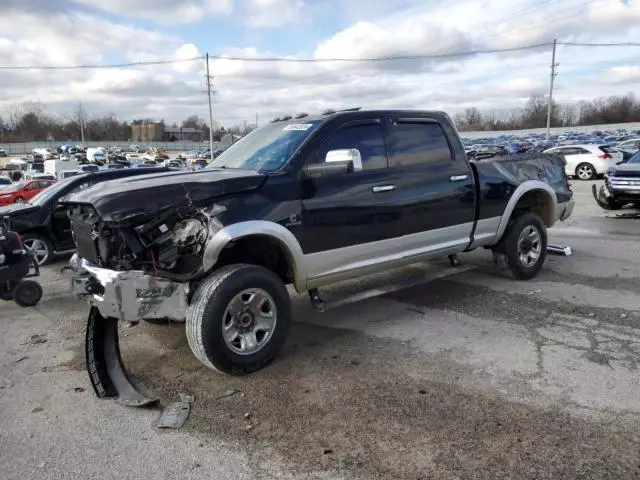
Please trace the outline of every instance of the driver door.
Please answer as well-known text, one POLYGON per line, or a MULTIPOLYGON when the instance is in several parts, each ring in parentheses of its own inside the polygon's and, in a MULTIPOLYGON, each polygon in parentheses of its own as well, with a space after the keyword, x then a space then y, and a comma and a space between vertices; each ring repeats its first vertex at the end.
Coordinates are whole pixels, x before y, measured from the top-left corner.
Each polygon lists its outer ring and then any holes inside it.
POLYGON ((61 249, 69 247, 69 249, 74 248, 74 244, 70 220, 68 216, 68 207, 58 204, 58 199, 91 186, 96 182, 89 182, 87 181, 75 186, 75 187, 68 191, 63 192, 55 202, 55 205, 52 214, 52 229, 56 237, 61 249))
POLYGON ((394 181, 389 171, 385 139, 385 128, 382 118, 372 118, 352 120, 338 125, 327 133, 306 163, 325 163, 331 151, 358 149, 362 167, 352 172, 324 177, 303 180, 302 189, 300 243, 305 254, 326 254, 338 259, 337 250, 358 246, 366 250, 363 245, 394 237, 397 232, 398 213, 391 200, 394 181))

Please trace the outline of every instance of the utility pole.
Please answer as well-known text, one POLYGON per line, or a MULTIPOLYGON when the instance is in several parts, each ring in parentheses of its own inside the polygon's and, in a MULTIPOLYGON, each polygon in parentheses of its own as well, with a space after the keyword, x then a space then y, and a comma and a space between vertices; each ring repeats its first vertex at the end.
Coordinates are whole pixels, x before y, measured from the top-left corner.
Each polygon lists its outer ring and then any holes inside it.
POLYGON ((212 85, 213 79, 210 75, 209 64, 209 55, 210 54, 206 53, 206 78, 208 101, 209 111, 210 131, 209 135, 210 147, 210 156, 213 161, 213 131, 214 127, 213 118, 212 93, 212 85))
POLYGON ((85 141, 84 132, 83 117, 83 113, 82 104, 80 101, 79 105, 79 109, 78 112, 80 128, 81 138, 81 144, 83 144, 84 146, 85 141))
POLYGON ((550 133, 551 118, 552 112, 552 104, 554 81, 556 74, 557 76, 556 69, 558 65, 555 60, 556 60, 556 49, 557 39, 554 39, 553 43, 552 58, 550 77, 550 87, 548 99, 547 119, 546 132, 546 140, 548 141, 550 133))
POLYGON ((258 127, 258 113, 256 113, 256 117, 255 126, 256 130, 258 127))

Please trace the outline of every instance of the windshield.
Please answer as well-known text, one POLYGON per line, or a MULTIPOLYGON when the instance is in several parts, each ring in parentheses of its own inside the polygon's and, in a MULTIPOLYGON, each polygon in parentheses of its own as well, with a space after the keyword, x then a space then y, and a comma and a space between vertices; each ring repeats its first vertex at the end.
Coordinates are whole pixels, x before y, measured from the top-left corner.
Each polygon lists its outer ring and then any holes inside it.
POLYGON ((254 131, 231 146, 205 168, 228 168, 270 171, 276 170, 284 164, 302 143, 320 124, 322 120, 308 120, 300 119, 296 121, 273 123, 254 131))
POLYGON ((44 204, 52 198, 61 193, 72 183, 78 180, 78 175, 66 179, 61 181, 60 181, 45 189, 31 199, 30 198, 29 203, 40 206, 44 204))

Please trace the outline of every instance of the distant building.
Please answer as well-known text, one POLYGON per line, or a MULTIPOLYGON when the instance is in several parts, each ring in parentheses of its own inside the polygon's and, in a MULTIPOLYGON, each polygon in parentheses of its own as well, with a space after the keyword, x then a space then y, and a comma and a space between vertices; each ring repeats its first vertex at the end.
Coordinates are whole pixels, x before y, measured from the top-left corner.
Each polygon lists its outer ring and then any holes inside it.
POLYGON ((167 142, 172 141, 187 141, 202 142, 205 136, 205 131, 189 127, 167 127, 161 123, 144 123, 146 124, 132 125, 132 141, 137 142, 144 142, 163 141, 167 142))
POLYGON ((132 140, 135 142, 140 142, 163 141, 164 127, 163 123, 143 123, 145 124, 132 125, 132 140))
POLYGON ((164 141, 189 141, 200 142, 204 140, 205 132, 201 130, 190 127, 164 127, 164 141))

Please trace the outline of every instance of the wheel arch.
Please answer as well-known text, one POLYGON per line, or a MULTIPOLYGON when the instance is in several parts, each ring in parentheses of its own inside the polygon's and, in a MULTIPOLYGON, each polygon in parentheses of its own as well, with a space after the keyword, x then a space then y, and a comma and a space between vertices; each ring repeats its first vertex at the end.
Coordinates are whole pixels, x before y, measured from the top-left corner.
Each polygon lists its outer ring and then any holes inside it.
POLYGON ((554 191, 548 184, 541 181, 533 180, 523 182, 517 187, 508 202, 500 221, 497 233, 492 244, 499 242, 503 235, 513 215, 520 211, 527 211, 535 213, 540 217, 547 228, 549 228, 554 225, 558 217, 557 213, 558 209, 557 197, 554 191))
POLYGON ((261 261, 249 262, 268 267, 273 270, 287 283, 292 283, 298 292, 304 292, 306 284, 306 273, 303 267, 303 252, 295 236, 286 228, 274 222, 264 221, 247 221, 230 225, 217 232, 208 242, 203 257, 203 270, 207 272, 231 258, 235 261, 248 261, 242 253, 249 254, 249 249, 255 254, 267 250, 275 253, 285 261, 286 267, 279 263, 275 269, 264 257, 260 256, 261 261))

